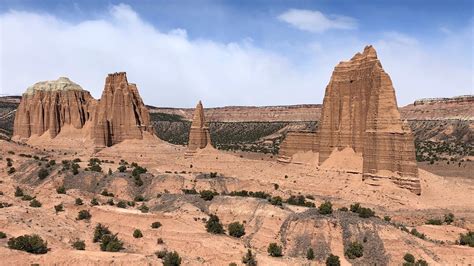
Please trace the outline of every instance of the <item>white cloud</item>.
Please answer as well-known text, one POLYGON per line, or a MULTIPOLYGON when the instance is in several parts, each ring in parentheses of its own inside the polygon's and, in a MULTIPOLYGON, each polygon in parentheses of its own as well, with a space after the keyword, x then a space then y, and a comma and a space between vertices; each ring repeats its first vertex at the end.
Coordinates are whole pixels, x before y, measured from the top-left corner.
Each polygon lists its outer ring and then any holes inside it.
POLYGON ((332 29, 355 29, 357 26, 357 21, 353 18, 345 16, 335 15, 327 16, 319 11, 306 10, 302 9, 290 9, 278 16, 278 19, 285 22, 290 24, 295 27, 301 30, 317 33, 320 33, 332 29))
POLYGON ((204 39, 190 39, 185 29, 176 28, 168 32, 163 32, 146 22, 129 6, 119 5, 110 8, 100 19, 71 23, 51 15, 26 12, 9 11, 0 15, 0 94, 20 94, 37 81, 55 79, 61 76, 68 76, 98 98, 103 89, 106 75, 111 72, 126 71, 130 82, 136 83, 145 103, 160 106, 193 107, 200 98, 206 106, 243 105, 266 105, 312 103, 321 103, 325 89, 335 65, 342 60, 347 60, 369 43, 374 44, 385 70, 392 77, 400 104, 404 105, 419 97, 438 97, 472 93, 474 75, 471 60, 465 56, 466 51, 472 51, 472 24, 468 29, 449 35, 443 35, 446 39, 428 44, 399 32, 387 32, 375 40, 362 40, 348 34, 342 35, 337 39, 318 39, 288 48, 304 55, 297 60, 292 57, 260 48, 251 38, 245 38, 239 42, 225 43, 204 39))

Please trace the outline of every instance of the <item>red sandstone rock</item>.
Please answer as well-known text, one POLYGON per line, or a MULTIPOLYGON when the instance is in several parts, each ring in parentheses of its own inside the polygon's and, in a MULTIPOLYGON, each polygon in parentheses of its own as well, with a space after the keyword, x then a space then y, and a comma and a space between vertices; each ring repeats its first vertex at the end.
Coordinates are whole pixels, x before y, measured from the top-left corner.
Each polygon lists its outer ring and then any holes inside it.
POLYGON ((293 155, 299 152, 306 152, 308 151, 317 152, 318 150, 317 134, 315 132, 305 131, 289 131, 280 146, 279 155, 278 161, 283 162, 290 162, 293 155))
POLYGON ((20 139, 28 138, 32 135, 36 135, 40 136, 48 130, 52 139, 60 132, 62 127, 66 124, 70 124, 78 129, 82 128, 91 115, 91 102, 95 101, 92 97, 89 92, 84 90, 78 85, 67 78, 62 77, 55 81, 51 81, 39 82, 28 88, 26 92, 24 93, 16 113, 14 125, 14 131, 13 136, 20 139))
POLYGON ((366 46, 362 55, 358 52, 350 61, 339 63, 335 68, 325 94, 321 119, 318 130, 319 152, 320 165, 328 158, 334 149, 340 150, 346 147, 350 147, 357 153, 361 153, 363 157, 363 171, 364 177, 376 178, 380 177, 389 178, 399 185, 419 194, 421 191, 415 157, 415 151, 412 134, 408 126, 402 123, 398 109, 393 86, 390 77, 383 70, 375 50, 372 46, 366 46))
POLYGON ((195 108, 193 120, 190 131, 189 136, 188 146, 188 150, 192 151, 205 148, 211 142, 210 137, 209 129, 206 123, 204 113, 203 107, 201 101, 199 101, 195 108))
POLYGON ((93 119, 92 137, 97 147, 99 148, 113 145, 127 139, 142 139, 143 132, 147 131, 151 133, 153 132, 148 111, 143 102, 139 94, 135 84, 129 84, 125 72, 110 74, 106 77, 105 87, 101 99, 97 105, 93 119))

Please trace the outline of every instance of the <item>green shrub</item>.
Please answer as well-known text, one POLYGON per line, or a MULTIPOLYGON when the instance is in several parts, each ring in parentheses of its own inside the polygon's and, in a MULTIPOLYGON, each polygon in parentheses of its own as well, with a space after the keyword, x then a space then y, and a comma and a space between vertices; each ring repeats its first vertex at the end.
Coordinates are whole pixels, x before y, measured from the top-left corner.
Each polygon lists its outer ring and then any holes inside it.
POLYGON ((229 235, 234 237, 239 238, 245 235, 245 230, 244 225, 239 223, 240 222, 232 222, 234 223, 230 223, 228 226, 229 235))
POLYGON ((281 257, 282 255, 282 247, 276 243, 270 243, 267 249, 267 253, 268 252, 270 256, 275 257, 281 257))
POLYGON ((348 248, 346 249, 345 254, 349 259, 353 259, 358 258, 363 256, 363 245, 357 242, 353 242, 351 243, 350 243, 348 248))
POLYGON ((313 260, 315 257, 314 251, 311 247, 309 248, 308 249, 306 253, 306 258, 309 260, 313 260))
POLYGON ((9 175, 15 173, 16 171, 17 170, 13 167, 12 167, 8 170, 7 174, 8 173, 9 175))
POLYGON ((147 169, 140 166, 136 166, 132 171, 132 176, 137 177, 141 174, 146 173, 147 171, 147 169))
POLYGON ((97 172, 101 173, 102 171, 102 169, 100 165, 94 165, 92 166, 91 166, 88 168, 90 171, 97 172))
POLYGON ((113 206, 115 205, 114 201, 111 197, 107 202, 108 205, 113 206))
POLYGON ((415 266, 428 266, 428 264, 425 260, 421 259, 420 259, 416 261, 415 266))
POLYGON ((126 171, 126 166, 122 165, 121 164, 118 168, 118 171, 122 173, 126 171))
POLYGON ((140 202, 145 200, 143 196, 141 195, 137 195, 136 197, 135 195, 134 201, 140 202))
POLYGON ((16 198, 17 197, 23 197, 24 195, 24 194, 23 190, 19 187, 17 186, 14 194, 16 198))
POLYGON ((369 208, 360 208, 359 211, 359 217, 364 218, 369 218, 375 216, 375 212, 369 208))
POLYGON ((450 213, 446 214, 445 214, 444 218, 444 222, 449 225, 450 224, 453 222, 454 222, 454 214, 450 213))
POLYGON ((384 216, 384 220, 388 222, 392 221, 391 220, 391 217, 389 216, 384 216))
POLYGON ((95 198, 93 198, 90 203, 91 203, 92 206, 96 206, 100 204, 99 203, 97 199, 95 198))
POLYGON ((422 233, 418 232, 414 227, 410 232, 410 234, 411 234, 422 239, 424 239, 427 237, 422 233))
POLYGON ((102 196, 110 197, 114 197, 114 194, 113 193, 109 193, 107 189, 104 189, 101 193, 102 196))
POLYGON ((5 233, 2 231, 0 231, 0 239, 2 239, 6 238, 6 233, 5 233))
POLYGON ((167 252, 165 256, 163 258, 163 266, 176 266, 180 265, 182 260, 178 253, 175 251, 171 252, 167 252))
POLYGON ((91 217, 91 215, 89 211, 87 210, 80 210, 78 213, 78 218, 77 216, 76 220, 89 220, 91 217))
POLYGON ((143 205, 141 205, 138 209, 143 213, 148 213, 149 209, 144 203, 143 205))
POLYGON ((302 195, 294 196, 293 194, 291 197, 286 200, 286 204, 287 203, 291 205, 303 206, 308 207, 315 207, 315 204, 311 202, 307 202, 304 196, 302 195))
MULTIPOLYGON (((7 163, 7 167, 12 167, 13 165, 12 161, 10 160, 8 160, 7 163)), ((8 157, 7 159, 9 159, 8 157)))
POLYGON ((192 194, 190 195, 194 194, 198 194, 198 192, 194 189, 182 189, 182 192, 185 194, 192 194))
POLYGON ((64 211, 64 208, 62 203, 58 205, 53 206, 55 207, 54 208, 56 213, 64 211))
POLYGON ((117 203, 117 207, 122 208, 127 208, 127 203, 125 201, 121 200, 117 203))
POLYGON ((222 225, 219 220, 219 218, 215 215, 211 214, 207 222, 206 221, 206 226, 207 232, 215 234, 223 234, 224 232, 223 226, 222 225))
POLYGON ((29 201, 34 199, 35 198, 29 195, 25 194, 24 194, 22 198, 23 201, 29 201))
POLYGON ((143 235, 141 231, 142 230, 136 229, 135 229, 133 233, 133 237, 135 238, 139 238, 143 237, 143 235))
POLYGON ((328 258, 326 260, 326 266, 340 266, 340 261, 338 256, 331 254, 330 254, 328 258))
POLYGON ((200 194, 201 198, 207 201, 211 201, 212 200, 214 196, 218 195, 218 193, 210 190, 204 190, 200 192, 200 194))
POLYGON ((20 236, 15 238, 15 237, 10 238, 8 242, 8 247, 11 249, 26 251, 26 252, 36 254, 44 254, 48 252, 47 243, 39 236, 35 234, 31 235, 26 235, 20 236))
POLYGON ((248 249, 246 254, 245 255, 242 259, 242 263, 243 263, 248 266, 256 266, 257 264, 256 258, 255 256, 250 249, 248 249))
POLYGON ((406 253, 403 258, 404 258, 405 261, 411 263, 415 263, 415 258, 412 254, 408 253, 406 253))
POLYGON ((280 206, 282 206, 283 200, 280 196, 277 196, 269 198, 269 202, 273 205, 280 206))
POLYGON ((105 226, 100 223, 98 224, 97 224, 94 231, 93 242, 95 243, 100 241, 103 236, 108 234, 112 234, 110 230, 105 226))
POLYGON ((58 194, 66 194, 66 190, 64 186, 61 186, 56 189, 56 190, 58 194))
POLYGON ((163 225, 159 222, 158 221, 154 222, 151 224, 151 228, 156 229, 161 227, 163 225))
POLYGON ((75 205, 81 206, 82 204, 83 206, 83 200, 80 198, 76 198, 75 201, 75 205))
POLYGON ((321 214, 325 215, 332 214, 333 210, 332 209, 332 203, 330 201, 326 201, 320 205, 318 211, 321 214))
POLYGON ((30 207, 38 208, 42 206, 42 205, 38 200, 34 199, 30 202, 30 207))
POLYGON ((342 207, 338 209, 339 211, 346 212, 348 211, 348 208, 346 207, 342 207))
POLYGON ((166 255, 167 254, 167 250, 162 250, 155 252, 155 254, 159 259, 163 259, 166 255))
POLYGON ((43 168, 42 168, 38 171, 38 175, 39 179, 43 179, 47 177, 49 175, 49 171, 47 169, 43 168))
POLYGON ((350 207, 351 212, 359 213, 359 209, 361 208, 360 203, 354 203, 356 204, 352 204, 350 207))
POLYGON ((442 225, 442 221, 439 219, 430 219, 426 221, 426 224, 433 225, 442 225))
POLYGON ((117 234, 114 235, 110 234, 105 234, 101 239, 100 249, 103 251, 112 252, 117 252, 123 249, 123 242, 118 239, 117 234))
POLYGON ((474 247, 474 232, 472 231, 467 232, 469 233, 464 234, 460 234, 459 244, 462 245, 468 245, 470 247, 474 247))
POLYGON ((73 248, 77 250, 85 250, 86 244, 85 246, 85 241, 81 240, 76 240, 72 245, 73 248))

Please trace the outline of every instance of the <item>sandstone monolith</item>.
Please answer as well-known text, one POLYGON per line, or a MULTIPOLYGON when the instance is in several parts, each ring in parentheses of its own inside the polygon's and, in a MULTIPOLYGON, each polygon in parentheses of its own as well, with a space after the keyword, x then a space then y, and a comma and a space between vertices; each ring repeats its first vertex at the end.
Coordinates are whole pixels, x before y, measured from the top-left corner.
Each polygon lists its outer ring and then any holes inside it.
POLYGON ((295 154, 301 152, 306 152, 310 151, 316 153, 318 150, 317 135, 315 132, 307 131, 289 131, 286 135, 280 146, 278 160, 280 162, 287 163, 291 162, 291 157, 295 154))
POLYGON ((389 178, 401 187, 406 188, 417 194, 421 193, 420 182, 418 176, 418 171, 416 163, 413 136, 408 126, 401 121, 394 90, 390 77, 383 69, 376 52, 372 46, 366 46, 362 54, 358 53, 349 61, 339 63, 335 68, 325 93, 322 114, 318 129, 319 153, 319 163, 323 163, 335 149, 340 150, 350 146, 356 153, 361 153, 363 158, 363 177, 376 179, 381 178, 389 178))
POLYGON ((93 121, 92 137, 97 148, 108 147, 127 139, 142 139, 144 132, 153 132, 148 111, 139 95, 138 90, 135 84, 128 83, 125 71, 120 73, 109 74, 105 83, 105 87, 100 100, 95 110, 93 121))
POLYGON ((202 149, 206 147, 211 142, 210 137, 209 129, 205 120, 204 112, 202 103, 199 101, 195 109, 193 119, 191 126, 189 135, 188 148, 189 151, 194 151, 198 149, 202 149))
POLYGON ((41 136, 48 131, 51 138, 57 137, 62 127, 69 124, 78 129, 81 129, 91 116, 91 102, 95 101, 92 97, 89 92, 84 90, 77 84, 65 77, 60 77, 59 80, 39 82, 29 87, 23 95, 15 116, 13 137, 20 139, 26 139, 33 135, 41 136))

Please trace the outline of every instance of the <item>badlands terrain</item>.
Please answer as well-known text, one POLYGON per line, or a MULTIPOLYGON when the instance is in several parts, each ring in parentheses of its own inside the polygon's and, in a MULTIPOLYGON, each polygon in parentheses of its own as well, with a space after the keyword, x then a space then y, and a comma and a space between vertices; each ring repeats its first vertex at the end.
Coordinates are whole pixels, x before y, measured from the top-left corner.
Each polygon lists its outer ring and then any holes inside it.
POLYGON ((231 265, 331 265, 384 265, 468 265, 474 262, 473 233, 474 229, 473 124, 473 97, 469 96, 451 99, 422 100, 398 109, 389 77, 382 69, 373 48, 369 47, 337 66, 330 83, 324 105, 312 105, 264 107, 232 107, 205 109, 200 101, 195 109, 146 107, 139 94, 139 86, 129 83, 125 73, 110 74, 106 79, 104 91, 100 100, 93 99, 88 92, 67 78, 33 84, 21 98, 3 98, 1 120, 4 139, 0 141, 0 229, 5 235, 0 241, 1 265, 177 265, 231 265), (362 104, 356 96, 351 96, 351 106, 365 110, 355 114, 338 98, 341 87, 359 91, 369 99, 362 104), (280 151, 280 145, 292 131, 313 133, 311 139, 295 138, 291 152, 280 151), (36 242, 36 249, 14 244, 20 236, 35 234, 47 243, 47 248, 36 242), (384 80, 381 86, 369 85, 369 80, 384 80), (375 107, 383 107, 386 112, 366 112, 375 107), (380 144, 365 150, 363 142, 380 144), (345 124, 344 115, 351 117, 355 123, 345 124), (310 150, 305 143, 316 144, 310 150))

